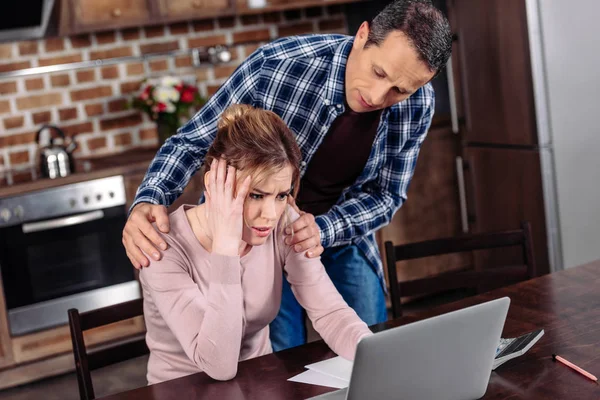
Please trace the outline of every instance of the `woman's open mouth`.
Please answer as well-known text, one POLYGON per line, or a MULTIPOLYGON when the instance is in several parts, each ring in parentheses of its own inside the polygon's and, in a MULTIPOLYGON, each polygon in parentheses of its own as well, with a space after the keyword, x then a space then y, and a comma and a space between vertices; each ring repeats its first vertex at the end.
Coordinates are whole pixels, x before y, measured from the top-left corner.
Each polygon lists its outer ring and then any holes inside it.
POLYGON ((270 233, 272 228, 270 227, 252 227, 252 229, 258 237, 267 237, 270 233))

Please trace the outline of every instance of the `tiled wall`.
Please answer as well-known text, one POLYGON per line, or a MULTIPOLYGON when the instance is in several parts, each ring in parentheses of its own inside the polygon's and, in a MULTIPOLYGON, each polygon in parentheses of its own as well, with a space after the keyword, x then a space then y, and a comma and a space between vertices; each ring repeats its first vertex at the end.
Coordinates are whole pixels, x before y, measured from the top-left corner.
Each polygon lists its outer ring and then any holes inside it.
POLYGON ((145 114, 123 108, 145 77, 173 74, 196 81, 201 93, 206 96, 213 95, 220 85, 233 71, 258 45, 280 37, 305 33, 328 32, 347 33, 347 24, 342 6, 329 6, 229 18, 220 18, 157 26, 34 41, 0 44, 0 72, 72 62, 127 56, 221 44, 231 46, 233 58, 230 63, 216 66, 204 65, 194 69, 188 56, 154 59, 147 64, 133 63, 15 78, 0 78, 0 186, 31 180, 36 177, 34 165, 37 145, 34 141, 36 131, 44 122, 59 125, 69 135, 73 135, 78 143, 77 156, 99 156, 157 144, 156 130, 153 122, 145 114))

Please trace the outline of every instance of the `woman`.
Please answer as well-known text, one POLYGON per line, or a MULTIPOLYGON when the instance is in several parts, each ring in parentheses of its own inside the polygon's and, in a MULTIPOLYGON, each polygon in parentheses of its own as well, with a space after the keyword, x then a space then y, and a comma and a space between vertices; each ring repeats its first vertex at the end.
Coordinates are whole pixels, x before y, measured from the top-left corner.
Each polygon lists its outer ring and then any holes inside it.
POLYGON ((289 281, 298 300, 305 309, 315 328, 333 350, 345 358, 353 359, 357 343, 363 337, 371 334, 367 326, 343 300, 329 279, 319 259, 310 259, 296 252, 284 243, 284 228, 299 215, 288 204, 288 196, 297 194, 299 179, 300 151, 290 130, 276 114, 248 106, 231 106, 222 115, 215 140, 205 158, 206 203, 198 206, 184 205, 170 215, 171 231, 163 236, 170 246, 162 259, 141 270, 140 277, 144 294, 144 311, 150 355, 147 378, 151 384, 201 371, 218 380, 228 380, 236 375, 238 361, 271 353, 268 325, 276 316, 280 306, 283 275, 289 281))

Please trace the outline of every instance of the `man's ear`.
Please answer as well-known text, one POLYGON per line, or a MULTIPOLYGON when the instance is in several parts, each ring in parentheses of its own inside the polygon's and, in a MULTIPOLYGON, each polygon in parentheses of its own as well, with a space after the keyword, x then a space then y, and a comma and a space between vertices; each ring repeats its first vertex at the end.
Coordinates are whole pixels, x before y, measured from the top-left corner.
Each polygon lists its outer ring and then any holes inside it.
POLYGON ((370 30, 369 23, 365 20, 360 26, 355 36, 354 45, 358 48, 362 49, 366 43, 367 41, 370 30))

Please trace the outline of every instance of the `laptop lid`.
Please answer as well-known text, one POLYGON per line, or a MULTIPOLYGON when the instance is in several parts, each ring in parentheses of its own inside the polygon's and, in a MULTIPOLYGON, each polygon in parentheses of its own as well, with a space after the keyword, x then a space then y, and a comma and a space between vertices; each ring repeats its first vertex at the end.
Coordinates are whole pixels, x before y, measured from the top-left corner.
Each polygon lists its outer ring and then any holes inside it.
POLYGON ((486 392, 497 347, 500 339, 510 302, 508 297, 498 299, 381 332, 362 339, 358 345, 346 399, 351 400, 376 399, 382 400, 411 399, 428 399, 461 400, 481 398, 486 392))

